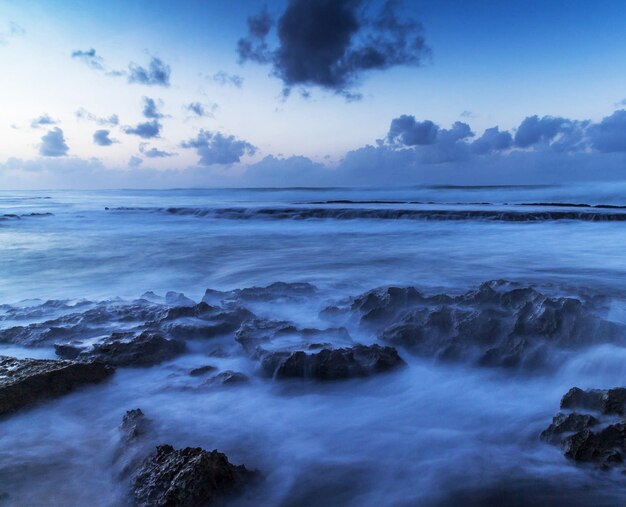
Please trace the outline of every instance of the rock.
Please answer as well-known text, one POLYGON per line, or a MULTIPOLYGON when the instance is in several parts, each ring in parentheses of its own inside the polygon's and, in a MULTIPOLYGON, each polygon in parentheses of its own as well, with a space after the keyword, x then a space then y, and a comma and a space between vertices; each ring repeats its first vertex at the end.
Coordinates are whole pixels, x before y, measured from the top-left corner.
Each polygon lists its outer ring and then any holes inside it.
POLYGON ((156 452, 144 461, 133 478, 133 495, 136 507, 194 507, 215 505, 216 501, 239 493, 258 476, 257 472, 247 470, 244 465, 235 466, 230 463, 225 455, 216 450, 208 452, 200 448, 187 448, 176 450, 170 445, 157 446, 156 452))
POLYGON ((143 435, 147 433, 149 421, 140 408, 128 410, 125 414, 119 428, 125 443, 133 442, 143 435))
POLYGON ((364 377, 389 371, 405 364, 394 348, 390 347, 356 345, 350 348, 324 349, 316 353, 307 354, 303 351, 289 352, 270 352, 262 360, 262 368, 266 375, 278 378, 311 378, 319 380, 339 380, 357 377, 364 377))
POLYGON ((171 306, 188 307, 192 307, 196 305, 195 301, 194 301, 187 297, 182 293, 178 293, 170 291, 165 294, 165 301, 167 305, 171 306))
POLYGON ((336 321, 341 315, 358 318, 361 324, 379 335, 380 339, 395 347, 403 347, 417 355, 451 361, 468 361, 482 366, 516 368, 531 370, 550 366, 550 361, 559 361, 550 350, 569 351, 598 343, 625 342, 620 326, 604 318, 609 307, 603 299, 584 296, 578 298, 547 295, 534 288, 499 280, 482 284, 477 289, 455 296, 445 294, 425 295, 413 288, 390 287, 373 290, 327 309, 321 314, 336 321))
POLYGON ((595 411, 604 414, 612 414, 621 416, 625 416, 626 396, 626 388, 616 388, 605 390, 592 389, 584 391, 578 387, 574 387, 564 395, 561 401, 561 409, 583 409, 595 411))
POLYGON ((202 376, 206 374, 211 373, 217 370, 217 367, 210 365, 207 365, 196 368, 195 368, 189 371, 189 375, 194 377, 198 376, 202 376))
POLYGON ((63 395, 85 384, 98 383, 112 374, 113 368, 98 362, 91 362, 87 363, 67 361, 29 359, 18 359, 0 355, 0 415, 4 415, 42 400, 63 395))
POLYGON ((212 377, 205 382, 206 385, 214 385, 225 386, 241 384, 249 382, 249 380, 247 376, 241 373, 230 370, 227 370, 212 377))
POLYGON ((612 424, 597 432, 586 429, 578 432, 566 439, 564 455, 575 462, 586 463, 594 463, 606 468, 617 465, 622 464, 626 453, 626 422, 621 422, 616 424, 612 424))
MULTIPOLYGON (((169 340, 157 334, 147 332, 143 332, 136 336, 126 333, 113 333, 110 337, 86 350, 82 350, 79 354, 73 357, 80 361, 91 361, 96 360, 114 366, 124 367, 151 366, 173 358, 183 353, 186 349, 185 343, 178 340, 169 340)), ((66 347, 56 347, 57 354, 63 354, 70 350, 72 355, 75 353, 66 347)))
POLYGON ((598 419, 590 415, 585 414, 571 413, 567 414, 559 413, 554 418, 549 427, 541 433, 540 438, 545 441, 552 443, 558 443, 563 440, 564 434, 578 432, 592 427, 599 423, 598 419))
POLYGON ((308 298, 315 294, 317 290, 314 286, 308 283, 292 283, 276 282, 264 287, 253 287, 224 292, 207 289, 202 300, 207 303, 214 304, 223 302, 252 301, 261 301, 296 300, 308 298))

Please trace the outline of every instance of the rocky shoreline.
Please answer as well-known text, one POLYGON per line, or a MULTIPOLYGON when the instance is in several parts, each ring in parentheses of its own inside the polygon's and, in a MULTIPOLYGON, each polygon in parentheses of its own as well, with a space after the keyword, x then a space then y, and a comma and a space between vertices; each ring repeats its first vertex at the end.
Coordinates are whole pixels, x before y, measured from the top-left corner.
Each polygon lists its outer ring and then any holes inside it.
MULTIPOLYGON (((256 313, 255 303, 278 304, 282 301, 305 301, 317 292, 310 284, 279 284, 227 292, 208 290, 199 304, 181 294, 169 293, 162 298, 150 292, 135 301, 80 302, 50 301, 25 307, 1 305, 0 321, 11 322, 0 329, 0 343, 33 348, 53 348, 59 360, 0 357, 0 416, 6 417, 40 403, 107 380, 118 368, 149 368, 184 355, 200 343, 216 344, 212 353, 207 355, 207 363, 185 371, 184 377, 208 389, 233 388, 255 382, 311 383, 352 382, 378 375, 391 375, 409 366, 411 356, 484 368, 514 370, 528 374, 544 374, 556 359, 597 344, 623 344, 623 329, 606 318, 606 299, 596 295, 573 297, 545 293, 536 288, 499 280, 488 282, 463 294, 425 294, 413 288, 385 287, 334 303, 320 312, 320 317, 329 327, 301 327, 290 321, 271 320, 256 313), (235 371, 210 364, 210 357, 235 357, 249 365, 249 371, 235 371), (357 329, 374 338, 372 343, 354 342, 351 336, 357 329)), ((150 429, 152 423, 140 409, 128 410, 120 427, 120 443, 116 458, 121 480, 127 481, 131 500, 137 506, 209 506, 244 493, 261 480, 263 471, 250 470, 243 465, 233 465, 225 454, 196 447, 178 448, 156 441, 150 429)), ((626 387, 603 390, 572 389, 561 399, 561 411, 537 438, 561 448, 566 459, 578 464, 625 471, 626 443, 626 387)))

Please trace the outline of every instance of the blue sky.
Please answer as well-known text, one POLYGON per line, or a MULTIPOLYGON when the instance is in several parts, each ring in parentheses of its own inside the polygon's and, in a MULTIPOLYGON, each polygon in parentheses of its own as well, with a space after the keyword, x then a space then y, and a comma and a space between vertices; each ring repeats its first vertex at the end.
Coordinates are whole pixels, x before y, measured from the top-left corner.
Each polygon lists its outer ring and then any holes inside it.
POLYGON ((367 37, 379 36, 375 23, 385 2, 373 0, 207 1, 5 1, 0 4, 0 54, 5 78, 0 81, 0 188, 59 187, 289 185, 294 184, 386 184, 561 181, 585 179, 625 179, 626 119, 616 114, 626 96, 626 12, 622 2, 540 1, 521 2, 440 0, 398 2, 390 7, 399 23, 420 22, 407 29, 407 42, 418 33, 429 49, 389 51, 386 62, 368 71, 351 63, 333 75, 341 84, 294 80, 295 64, 316 62, 315 46, 301 48, 301 32, 332 38, 332 19, 352 13, 357 24, 345 49, 357 54, 367 37), (250 58, 242 63, 237 50, 239 39, 249 37, 248 19, 264 11, 273 24, 264 40, 268 49, 265 64, 250 58), (530 145, 522 146, 515 138, 525 119, 534 115, 558 119, 532 124, 541 131, 530 145), (496 126, 512 138, 496 149, 471 144, 496 126), (402 141, 415 135, 425 121, 434 122, 433 137, 413 144, 402 141), (392 121, 411 116, 415 123, 402 123, 409 131, 391 137, 392 121), (276 27, 289 18, 291 34, 279 37, 276 27), (467 135, 455 134, 455 121, 468 125, 467 135), (312 4, 318 5, 319 19, 311 21, 312 4), (144 112, 148 102, 154 105, 151 117, 144 112), (286 87, 292 88, 289 97, 282 96, 286 87))

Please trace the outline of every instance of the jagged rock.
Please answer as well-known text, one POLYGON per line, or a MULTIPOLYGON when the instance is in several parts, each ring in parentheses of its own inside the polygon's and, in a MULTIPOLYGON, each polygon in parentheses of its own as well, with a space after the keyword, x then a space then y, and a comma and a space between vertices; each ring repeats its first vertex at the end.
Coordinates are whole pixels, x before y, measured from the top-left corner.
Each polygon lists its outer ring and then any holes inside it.
POLYGON ((338 380, 359 377, 364 377, 389 371, 405 364, 394 348, 390 347, 356 345, 350 348, 324 349, 316 353, 307 354, 303 351, 289 352, 271 352, 265 355, 262 360, 262 368, 265 374, 277 378, 311 378, 319 380, 338 380))
POLYGON ((164 338, 160 335, 148 332, 143 332, 137 336, 127 333, 114 333, 107 339, 75 354, 75 349, 67 346, 56 347, 56 353, 62 357, 64 354, 80 361, 91 361, 96 360, 110 365, 123 367, 132 366, 151 366, 173 358, 183 353, 186 349, 184 342, 164 338))
POLYGON ((258 472, 250 471, 243 465, 236 466, 231 464, 226 456, 216 450, 208 452, 200 448, 187 448, 176 450, 170 445, 157 446, 156 452, 145 460, 133 478, 133 495, 136 507, 194 507, 214 505, 216 501, 239 493, 258 476, 258 472))
POLYGON ((207 339, 234 332, 246 321, 255 317, 251 312, 243 308, 225 309, 214 307, 203 302, 193 307, 177 307, 169 310, 163 319, 147 324, 151 328, 159 330, 174 338, 183 339, 207 339))
POLYGON ((626 455, 626 422, 621 422, 616 424, 612 424, 597 432, 586 429, 576 433, 570 437, 565 442, 565 456, 577 462, 583 463, 588 462, 599 464, 602 468, 606 468, 617 465, 622 464, 626 455))
POLYGON ((206 375, 206 374, 211 373, 217 370, 217 367, 210 365, 206 365, 196 368, 195 368, 189 371, 189 375, 194 377, 206 375))
POLYGON ((196 305, 195 301, 194 301, 187 297, 182 293, 178 293, 170 291, 165 294, 165 300, 166 304, 171 306, 186 307, 192 307, 196 305))
POLYGON ((30 359, 18 359, 0 355, 0 415, 4 415, 33 404, 44 399, 56 397, 68 393, 82 385, 100 382, 113 372, 112 368, 101 363, 95 362, 88 363, 65 361, 30 359))
POLYGON ((606 414, 611 414, 623 416, 626 415, 625 411, 626 403, 626 388, 616 388, 605 390, 592 389, 584 391, 578 387, 574 387, 567 393, 563 397, 561 401, 561 409, 583 409, 590 410, 606 414))
POLYGON ((124 442, 128 444, 136 440, 147 432, 149 421, 140 408, 134 409, 128 410, 125 414, 119 428, 124 442))
POLYGON ((554 418, 549 427, 541 433, 540 438, 545 441, 552 443, 558 443, 563 440, 564 434, 578 432, 592 427, 600 423, 594 416, 586 414, 571 413, 567 414, 559 413, 554 418))
POLYGON ((316 293, 316 287, 310 284, 302 282, 298 283, 275 282, 265 287, 253 287, 224 292, 207 289, 202 301, 212 304, 228 301, 267 301, 300 299, 310 297, 316 293))
POLYGON ((239 372, 235 372, 231 370, 227 370, 212 377, 205 382, 206 385, 223 386, 227 386, 241 384, 249 382, 249 380, 247 376, 239 372))
POLYGON ((362 325, 374 330, 382 340, 393 346, 402 347, 418 355, 456 361, 469 361, 484 366, 510 367, 532 369, 548 366, 554 356, 549 349, 571 350, 601 342, 624 341, 619 326, 602 317, 606 307, 601 299, 585 297, 578 298, 549 296, 533 288, 499 280, 481 284, 479 288, 457 296, 439 294, 427 296, 412 288, 391 287, 374 290, 325 310, 323 315, 336 320, 340 315, 356 316, 362 325))

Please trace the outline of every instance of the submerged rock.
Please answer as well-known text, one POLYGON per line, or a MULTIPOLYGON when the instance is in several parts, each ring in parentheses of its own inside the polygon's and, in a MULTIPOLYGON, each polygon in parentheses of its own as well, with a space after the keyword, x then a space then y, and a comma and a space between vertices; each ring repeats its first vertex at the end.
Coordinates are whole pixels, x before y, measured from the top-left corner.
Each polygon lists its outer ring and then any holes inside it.
POLYGON ((206 385, 223 386, 227 386, 248 383, 250 379, 245 375, 241 373, 230 370, 226 370, 212 377, 205 382, 206 385))
POLYGON ((350 348, 324 349, 316 353, 307 353, 303 351, 289 352, 270 352, 261 359, 262 368, 265 374, 277 378, 310 378, 320 380, 339 380, 357 377, 364 377, 380 373, 388 372, 405 364, 394 348, 390 347, 356 345, 350 348))
POLYGON ((193 369, 189 371, 189 375, 192 376, 196 377, 205 375, 209 373, 211 373, 217 370, 217 367, 210 365, 206 365, 204 366, 198 367, 193 369))
POLYGON ((208 452, 200 448, 186 448, 178 450, 169 445, 157 446, 156 452, 145 460, 134 476, 132 491, 136 507, 194 507, 215 505, 215 502, 229 496, 240 493, 245 487, 258 477, 258 472, 248 470, 244 465, 237 466, 230 463, 226 455, 215 450, 208 452))
POLYGON ((59 396, 68 393, 82 385, 100 382, 114 372, 112 368, 98 362, 85 363, 81 362, 31 359, 18 359, 0 355, 0 415, 4 415, 42 400, 59 396))
POLYGON ((185 343, 178 340, 169 340, 157 334, 146 332, 136 335, 125 333, 114 333, 108 338, 87 349, 82 349, 76 355, 76 349, 65 345, 55 346, 56 352, 60 357, 69 357, 81 361, 91 361, 96 360, 110 365, 122 367, 151 366, 173 358, 183 353, 186 349, 185 343))
POLYGON ((604 469, 617 466, 623 466, 626 455, 626 421, 624 415, 625 388, 617 388, 605 390, 594 389, 584 391, 579 388, 572 388, 561 400, 561 409, 576 409, 593 411, 594 415, 575 412, 566 414, 560 413, 555 416, 551 425, 541 434, 541 438, 551 443, 560 445, 563 449, 564 455, 569 459, 577 463, 590 463, 604 469), (615 416, 621 416, 621 420, 616 423, 615 416))

